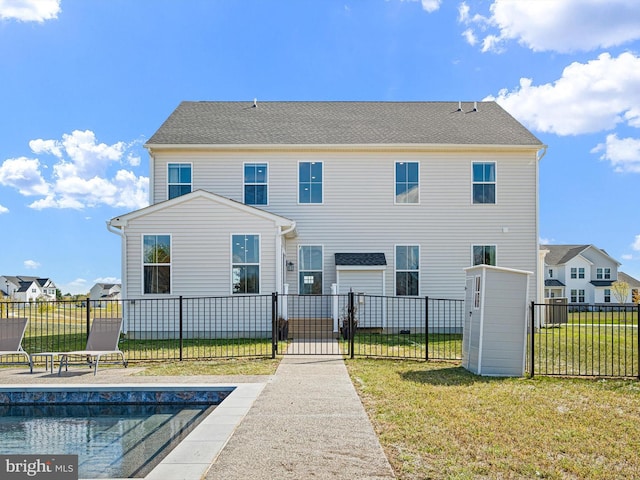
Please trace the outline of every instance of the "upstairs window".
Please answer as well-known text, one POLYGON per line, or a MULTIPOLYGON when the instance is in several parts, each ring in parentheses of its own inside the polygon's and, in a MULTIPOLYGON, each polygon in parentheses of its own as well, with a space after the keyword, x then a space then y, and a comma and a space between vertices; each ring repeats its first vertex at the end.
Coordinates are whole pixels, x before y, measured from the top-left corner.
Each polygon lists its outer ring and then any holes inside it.
POLYGON ((267 171, 268 167, 266 163, 246 163, 244 166, 244 203, 248 205, 268 205, 268 180, 267 171))
POLYGON ((298 179, 299 183, 299 204, 323 204, 323 162, 299 162, 299 175, 298 179))
POLYGON ((168 235, 143 235, 143 272, 144 294, 169 294, 171 285, 171 237, 168 235))
POLYGON ((549 269, 548 272, 548 274, 549 278, 553 278, 553 273, 554 275, 553 269, 549 269))
POLYGON ((485 162, 487 163, 474 162, 472 165, 472 169, 473 183, 472 188, 473 204, 496 204, 496 162, 485 162))
POLYGON ((299 246, 299 294, 322 294, 323 278, 323 246, 299 246))
POLYGON ((599 280, 607 280, 611 279, 611 269, 609 268, 597 268, 596 274, 596 278, 599 280))
POLYGON ((496 245, 473 245, 473 265, 480 265, 482 264, 496 266, 496 245))
POLYGON ((232 294, 258 294, 260 286, 260 240, 258 235, 232 235, 232 294))
POLYGON ((396 295, 401 296, 415 296, 419 295, 419 270, 420 266, 419 253, 419 245, 404 246, 398 245, 395 249, 396 283, 396 295))
POLYGON ((192 165, 189 163, 168 163, 168 199, 172 199, 191 192, 192 190, 192 165))
POLYGON ((571 273, 570 274, 572 279, 584 279, 585 277, 585 269, 581 267, 579 268, 572 267, 571 269, 571 273))
POLYGON ((419 203, 419 162, 395 162, 395 204, 415 204, 419 203))

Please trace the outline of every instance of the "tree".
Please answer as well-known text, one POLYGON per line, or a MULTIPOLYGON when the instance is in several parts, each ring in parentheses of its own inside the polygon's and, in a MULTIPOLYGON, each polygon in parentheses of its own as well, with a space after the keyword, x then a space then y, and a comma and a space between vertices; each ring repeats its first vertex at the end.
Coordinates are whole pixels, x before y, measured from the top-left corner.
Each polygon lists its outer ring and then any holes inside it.
POLYGON ((611 288, 614 295, 620 304, 625 303, 627 299, 629 294, 630 288, 628 283, 623 281, 616 281, 612 283, 611 288))
POLYGON ((640 304, 640 291, 639 289, 635 289, 634 288, 632 301, 637 304, 640 304))

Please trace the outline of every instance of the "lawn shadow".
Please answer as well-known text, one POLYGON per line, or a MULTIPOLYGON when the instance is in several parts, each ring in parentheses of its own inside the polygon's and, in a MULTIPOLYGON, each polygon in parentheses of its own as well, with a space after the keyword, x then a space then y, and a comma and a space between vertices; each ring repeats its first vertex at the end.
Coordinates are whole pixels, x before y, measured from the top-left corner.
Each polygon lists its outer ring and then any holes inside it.
POLYGON ((472 373, 460 366, 452 366, 443 368, 418 370, 412 370, 401 374, 401 377, 405 380, 417 383, 441 386, 468 386, 480 383, 493 383, 503 381, 511 377, 492 377, 480 376, 472 373))

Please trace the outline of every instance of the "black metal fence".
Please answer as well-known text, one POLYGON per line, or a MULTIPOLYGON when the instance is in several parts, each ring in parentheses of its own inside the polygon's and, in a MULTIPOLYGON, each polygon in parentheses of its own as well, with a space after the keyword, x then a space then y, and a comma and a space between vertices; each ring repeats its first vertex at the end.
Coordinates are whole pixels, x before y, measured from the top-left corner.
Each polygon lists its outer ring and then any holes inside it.
POLYGON ((573 376, 618 377, 633 377, 640 378, 640 305, 596 304, 592 305, 578 304, 541 304, 531 303, 530 330, 528 350, 528 366, 529 374, 573 376))
MULTIPOLYGON (((106 301, 0 302, 0 319, 10 317, 25 317, 29 319, 22 345, 27 353, 60 352, 85 349, 92 318, 123 317, 123 328, 119 345, 129 362, 163 360, 186 360, 239 357, 274 357, 278 354, 309 354, 340 353, 344 355, 426 359, 460 359, 464 302, 460 300, 359 295, 351 293, 347 295, 277 295, 206 297, 181 297, 106 301)), ((2 357, 0 363, 10 363, 18 358, 2 357)))

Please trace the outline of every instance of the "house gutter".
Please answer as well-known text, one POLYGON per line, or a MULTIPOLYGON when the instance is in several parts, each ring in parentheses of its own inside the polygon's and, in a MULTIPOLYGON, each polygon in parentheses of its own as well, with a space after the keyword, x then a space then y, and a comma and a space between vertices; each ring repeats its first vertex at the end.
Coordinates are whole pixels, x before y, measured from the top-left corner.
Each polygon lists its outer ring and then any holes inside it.
POLYGON ((106 222, 106 226, 108 231, 121 237, 121 276, 122 292, 124 292, 124 297, 127 298, 126 279, 125 281, 126 275, 126 235, 123 229, 116 227, 111 224, 111 220, 106 222))

